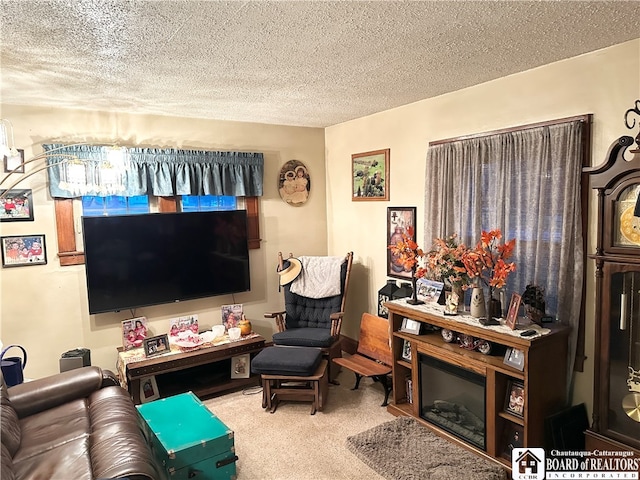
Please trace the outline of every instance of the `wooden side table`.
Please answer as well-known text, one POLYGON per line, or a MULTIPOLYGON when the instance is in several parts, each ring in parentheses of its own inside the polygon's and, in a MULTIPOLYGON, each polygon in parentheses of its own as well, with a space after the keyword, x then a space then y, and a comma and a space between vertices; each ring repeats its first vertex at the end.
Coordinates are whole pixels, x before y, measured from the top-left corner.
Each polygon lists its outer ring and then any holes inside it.
POLYGON ((217 393, 259 383, 259 375, 251 375, 247 378, 231 378, 231 359, 237 355, 249 354, 253 357, 265 347, 265 340, 261 335, 255 335, 223 345, 201 348, 197 350, 183 352, 172 349, 170 353, 154 357, 124 360, 125 353, 120 351, 117 368, 121 376, 123 387, 127 389, 136 405, 141 403, 140 388, 142 381, 154 375, 161 398, 191 391, 199 397, 210 396, 217 393))

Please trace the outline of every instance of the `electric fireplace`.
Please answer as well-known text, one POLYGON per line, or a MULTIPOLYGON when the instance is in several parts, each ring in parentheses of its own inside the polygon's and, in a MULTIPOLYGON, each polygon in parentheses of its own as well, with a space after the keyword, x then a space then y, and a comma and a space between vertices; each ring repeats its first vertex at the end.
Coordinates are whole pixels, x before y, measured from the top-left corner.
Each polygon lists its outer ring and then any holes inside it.
POLYGON ((419 402, 421 418, 443 429, 461 439, 485 451, 486 436, 485 423, 485 387, 486 381, 485 377, 474 372, 420 353, 419 358, 419 402))

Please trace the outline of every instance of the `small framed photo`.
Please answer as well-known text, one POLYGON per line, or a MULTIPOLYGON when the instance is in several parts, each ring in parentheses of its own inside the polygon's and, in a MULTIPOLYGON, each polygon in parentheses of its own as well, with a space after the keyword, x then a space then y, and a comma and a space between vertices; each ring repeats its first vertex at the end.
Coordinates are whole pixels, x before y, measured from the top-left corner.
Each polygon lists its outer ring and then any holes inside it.
POLYGON ((514 330, 517 323, 518 313, 521 301, 521 297, 518 293, 513 293, 511 299, 506 319, 505 324, 507 326, 512 330, 514 330))
POLYGON ((390 149, 379 150, 355 154, 352 155, 352 201, 389 201, 389 175, 390 149))
POLYGON ((505 412, 515 415, 522 418, 524 416, 525 402, 525 392, 524 385, 521 381, 510 380, 508 384, 504 408, 505 412))
POLYGON ((23 236, 5 236, 0 238, 2 257, 2 267, 12 267, 34 265, 43 265, 47 264, 47 259, 45 245, 45 235, 27 235, 23 236))
POLYGON ((142 347, 147 335, 147 321, 146 317, 136 317, 121 321, 121 326, 123 345, 125 350, 142 347))
POLYGON ((524 444, 524 429, 522 426, 509 422, 508 421, 504 428, 503 439, 502 443, 503 445, 501 456, 511 461, 513 449, 522 448, 524 444))
POLYGON ((145 403, 150 402, 156 400, 160 398, 160 396, 155 376, 149 376, 141 379, 140 384, 140 399, 141 403, 145 403))
POLYGON ((410 333, 419 336, 420 332, 421 322, 404 317, 402 323, 400 330, 401 332, 410 333))
POLYGON ((20 149, 17 149, 18 154, 13 156, 3 156, 4 169, 4 173, 25 173, 24 158, 24 150, 20 149))
POLYGON ((170 348, 167 334, 162 334, 164 335, 160 335, 144 339, 143 343, 145 355, 148 357, 162 354, 170 351, 170 348))
POLYGON ((2 199, 0 199, 0 222, 30 221, 34 221, 33 211, 32 190, 28 189, 17 189, 13 190, 0 190, 0 195, 2 195, 2 199))
POLYGON ((524 370, 524 366, 525 356, 523 351, 513 348, 507 348, 504 358, 503 363, 507 365, 522 371, 524 370))
MULTIPOLYGON (((387 207, 387 233, 386 242, 387 246, 394 245, 402 238, 402 234, 407 234, 409 227, 413 227, 413 233, 412 240, 416 242, 416 207, 387 207)), ((412 273, 410 269, 406 269, 400 260, 387 248, 387 276, 403 279, 411 279, 412 273)))
POLYGON ((239 355, 231 358, 231 379, 250 378, 250 354, 239 355))
POLYGON ((418 278, 416 282, 417 296, 418 299, 423 301, 428 304, 429 303, 436 304, 439 300, 441 295, 444 288, 444 283, 423 278, 418 278))
POLYGON ((411 362, 412 358, 411 349, 411 342, 405 339, 403 345, 402 354, 402 358, 407 361, 411 362))

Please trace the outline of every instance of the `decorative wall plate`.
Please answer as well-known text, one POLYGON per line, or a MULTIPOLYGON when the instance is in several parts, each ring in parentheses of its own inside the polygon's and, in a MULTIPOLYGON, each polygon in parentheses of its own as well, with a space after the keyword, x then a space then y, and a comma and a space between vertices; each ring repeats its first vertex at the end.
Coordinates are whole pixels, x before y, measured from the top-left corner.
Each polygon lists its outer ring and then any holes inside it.
POLYGON ((278 187, 279 194, 283 200, 290 205, 295 206, 301 206, 309 199, 310 187, 311 182, 308 170, 304 164, 297 160, 290 160, 284 164, 279 174, 278 187))

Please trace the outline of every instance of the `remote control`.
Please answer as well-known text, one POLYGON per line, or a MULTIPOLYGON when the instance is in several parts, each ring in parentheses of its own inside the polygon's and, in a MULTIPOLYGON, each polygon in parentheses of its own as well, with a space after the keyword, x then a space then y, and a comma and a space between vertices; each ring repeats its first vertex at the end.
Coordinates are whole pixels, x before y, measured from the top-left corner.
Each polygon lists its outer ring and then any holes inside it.
POLYGON ((531 336, 536 334, 537 332, 534 330, 528 330, 524 331, 519 335, 524 336, 531 336))

